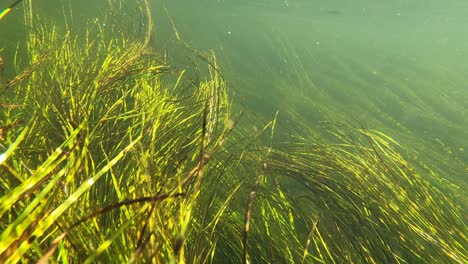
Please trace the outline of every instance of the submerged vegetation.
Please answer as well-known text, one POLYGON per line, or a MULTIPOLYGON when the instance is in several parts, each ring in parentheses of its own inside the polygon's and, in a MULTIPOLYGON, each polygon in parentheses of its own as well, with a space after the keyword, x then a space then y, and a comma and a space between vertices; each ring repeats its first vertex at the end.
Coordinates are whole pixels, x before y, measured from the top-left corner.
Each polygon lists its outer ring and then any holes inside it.
MULTIPOLYGON (((226 82, 222 76, 214 54, 195 51, 197 65, 205 65, 206 70, 169 65, 166 55, 150 46, 151 25, 141 39, 130 31, 116 31, 96 23, 79 33, 52 25, 37 25, 28 32, 25 50, 18 50, 14 65, 17 75, 9 80, 0 92, 0 262, 121 263, 145 262, 164 263, 467 263, 466 200, 462 188, 447 181, 432 164, 404 155, 408 150, 381 132, 339 124, 326 126, 327 137, 300 122, 292 123, 284 133, 276 117, 268 123, 247 112, 233 113, 226 82), (252 133, 250 124, 263 124, 252 133)), ((153 23, 147 10, 148 26, 153 23)))

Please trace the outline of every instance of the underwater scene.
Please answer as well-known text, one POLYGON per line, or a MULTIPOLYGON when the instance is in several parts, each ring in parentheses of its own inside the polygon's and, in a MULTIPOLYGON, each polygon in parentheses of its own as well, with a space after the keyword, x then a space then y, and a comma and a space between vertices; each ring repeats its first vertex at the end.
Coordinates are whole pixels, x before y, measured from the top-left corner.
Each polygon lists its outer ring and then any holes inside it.
POLYGON ((349 0, 132 0, 54 0, 50 1, 4 0, 0 2, 0 263, 376 263, 460 263, 468 263, 468 1, 398 0, 391 1, 349 0))

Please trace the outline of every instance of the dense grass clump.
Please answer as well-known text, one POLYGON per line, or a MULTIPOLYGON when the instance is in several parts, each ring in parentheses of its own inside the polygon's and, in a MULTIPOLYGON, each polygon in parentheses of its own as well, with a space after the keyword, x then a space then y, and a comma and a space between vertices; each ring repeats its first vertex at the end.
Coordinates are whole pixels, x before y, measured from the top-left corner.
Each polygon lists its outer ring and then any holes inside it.
POLYGON ((232 114, 226 83, 220 72, 214 53, 193 52, 198 62, 193 68, 169 65, 166 56, 150 47, 151 26, 141 38, 93 23, 80 33, 53 26, 37 26, 27 34, 26 50, 18 50, 14 66, 18 74, 1 87, 0 134, 0 262, 121 263, 461 263, 467 262, 464 200, 456 200, 462 189, 444 180, 432 167, 417 159, 402 155, 407 149, 379 131, 335 125, 318 133, 301 123, 289 124, 285 133, 277 115, 268 123, 252 114, 232 114), (201 63, 208 70, 199 70, 201 63))
POLYGON ((209 54, 203 58, 209 62, 208 77, 197 82, 187 77, 185 70, 176 70, 165 64, 163 57, 148 47, 148 36, 143 41, 106 31, 96 24, 81 35, 53 27, 38 27, 28 35, 27 53, 22 59, 28 65, 17 71, 22 72, 9 82, 2 94, 2 128, 1 227, 0 262, 15 262, 21 259, 38 259, 60 248, 60 258, 90 263, 97 258, 105 262, 123 262, 144 255, 164 262, 185 258, 184 245, 193 208, 199 194, 204 171, 210 171, 210 161, 223 144, 233 127, 224 82, 217 71, 215 57, 209 54), (226 121, 230 121, 231 126, 225 126, 226 121))

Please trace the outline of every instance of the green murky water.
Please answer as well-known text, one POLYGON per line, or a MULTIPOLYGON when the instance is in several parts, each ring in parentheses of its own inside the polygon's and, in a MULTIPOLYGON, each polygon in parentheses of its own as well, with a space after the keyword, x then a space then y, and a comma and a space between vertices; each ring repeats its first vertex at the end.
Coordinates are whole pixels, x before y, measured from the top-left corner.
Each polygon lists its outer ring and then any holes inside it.
MULTIPOLYGON (((385 131, 391 136, 424 152, 444 152, 439 140, 466 162, 468 141, 468 34, 467 19, 468 4, 463 1, 393 1, 389 3, 369 1, 205 1, 194 3, 190 1, 173 1, 155 5, 157 20, 165 25, 167 13, 160 10, 165 7, 184 39, 197 48, 216 50, 222 61, 224 72, 240 100, 252 109, 270 118, 279 109, 281 122, 286 126, 296 118, 307 121, 312 127, 317 122, 330 120, 360 123, 364 126, 385 131)), ((160 26, 163 36, 171 34, 160 26)), ((165 38, 161 37, 166 48, 165 38)), ((447 154, 447 159, 454 158, 447 154)))
MULTIPOLYGON (((423 150, 422 153, 442 152, 448 147, 453 154, 466 162, 468 145, 468 35, 468 4, 464 1, 394 1, 390 3, 366 1, 197 1, 153 1, 157 34, 154 44, 168 51, 169 56, 176 60, 187 60, 186 54, 178 56, 180 47, 174 44, 174 35, 168 17, 172 17, 182 38, 195 48, 202 50, 212 49, 216 51, 224 74, 229 83, 237 105, 247 105, 250 110, 271 118, 279 109, 281 124, 285 126, 299 118, 313 126, 317 122, 334 120, 361 124, 366 127, 380 129, 404 143, 423 150)), ((60 18, 69 13, 73 15, 71 24, 75 27, 109 13, 104 8, 106 1, 89 1, 71 2, 53 1, 46 3, 34 3, 36 12, 60 18)), ((7 73, 12 73, 8 62, 12 61, 16 43, 10 39, 21 39, 21 31, 15 30, 16 25, 22 22, 22 8, 20 4, 0 24, 2 35, 0 43, 7 73)), ((126 13, 117 18, 123 20, 135 13, 136 7, 129 5, 126 13)), ((137 24, 142 21, 131 19, 129 23, 137 24)))
MULTIPOLYGON (((196 50, 214 50, 236 110, 247 109, 248 113, 261 116, 265 120, 272 120, 277 113, 277 139, 283 139, 290 135, 301 134, 301 124, 320 131, 326 122, 340 122, 383 132, 400 143, 405 155, 431 165, 439 178, 454 183, 455 200, 466 200, 468 149, 468 38, 468 2, 460 0, 442 1, 431 0, 397 1, 293 1, 236 1, 208 0, 202 1, 174 0, 170 1, 153 1, 152 8, 156 34, 151 40, 151 45, 165 51, 174 65, 191 64, 193 55, 177 43, 169 17, 174 21, 174 25, 182 39, 196 50)), ((39 15, 61 20, 66 13, 68 26, 78 31, 89 21, 101 21, 101 16, 115 16, 104 8, 106 1, 61 1, 33 2, 34 9, 39 15)), ((18 41, 20 47, 23 34, 20 26, 23 22, 22 5, 18 5, 0 24, 0 55, 4 60, 4 65, 0 64, 0 81, 5 81, 19 72, 12 66, 18 41)), ((144 32, 144 20, 138 18, 138 8, 129 3, 119 15, 113 18, 121 25, 126 23, 138 33, 144 32)), ((376 213, 370 221, 369 227, 381 219, 376 213)), ((112 19, 100 24, 104 27, 113 27, 112 19)), ((303 225, 298 228, 304 234, 310 230, 303 225)), ((404 233, 395 235, 405 241, 404 233)), ((231 119, 226 119, 227 124, 233 125, 231 119)), ((397 208, 389 202, 388 208, 397 208)), ((239 213, 236 219, 243 223, 239 213)), ((328 207, 326 198, 323 203, 328 207)), ((416 203, 416 207, 425 207, 416 203)), ((366 211, 362 215, 372 214, 366 211)))

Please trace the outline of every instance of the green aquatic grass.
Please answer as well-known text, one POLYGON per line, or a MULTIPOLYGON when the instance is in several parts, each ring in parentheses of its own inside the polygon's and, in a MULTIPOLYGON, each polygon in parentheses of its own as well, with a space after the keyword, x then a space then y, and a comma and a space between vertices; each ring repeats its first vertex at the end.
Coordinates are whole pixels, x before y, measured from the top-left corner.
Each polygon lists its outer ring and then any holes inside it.
POLYGON ((403 156, 397 150, 400 146, 387 136, 377 131, 343 128, 345 132, 333 132, 339 142, 331 145, 311 144, 306 138, 300 143, 283 147, 283 151, 274 153, 270 166, 271 175, 286 176, 295 180, 295 191, 288 194, 296 202, 298 215, 308 216, 305 212, 312 212, 315 232, 312 236, 315 240, 308 248, 312 252, 310 260, 328 263, 378 263, 382 262, 391 263, 462 263, 466 258, 463 241, 466 241, 466 227, 463 220, 463 203, 452 200, 452 195, 461 190, 448 188, 440 189, 430 184, 430 170, 423 174, 417 172, 403 156))
MULTIPOLYGON (((1 92, 0 185, 0 262, 127 263, 140 262, 173 263, 464 263, 467 259, 465 247, 467 241, 463 199, 459 200, 462 187, 448 182, 440 167, 443 162, 432 164, 414 154, 419 153, 376 129, 355 128, 331 121, 342 121, 343 114, 333 109, 332 97, 317 84, 313 87, 329 106, 310 100, 329 119, 327 125, 318 122, 313 125, 292 107, 289 123, 280 110, 267 122, 259 115, 245 111, 233 114, 228 89, 214 53, 194 50, 181 40, 172 21, 178 41, 195 56, 193 69, 184 65, 169 65, 167 55, 150 47, 151 26, 141 35, 131 28, 125 30, 117 25, 106 29, 98 21, 79 31, 34 21, 34 30, 28 31, 26 49, 18 49, 15 63, 7 65, 16 68, 17 75, 9 80, 1 92)), ((152 25, 147 3, 142 2, 143 17, 152 25)), ((297 68, 297 75, 305 76, 304 86, 312 81, 303 69, 297 68)))
MULTIPOLYGON (((231 118, 223 80, 214 68, 209 69, 208 79, 195 83, 186 77, 185 70, 177 71, 164 63, 164 58, 148 47, 149 34, 141 41, 107 31, 96 23, 81 35, 48 26, 38 26, 29 33, 28 40, 25 68, 18 65, 20 74, 8 83, 2 94, 7 106, 14 104, 20 107, 2 107, 2 119, 6 125, 22 124, 2 135, 2 146, 8 147, 2 162, 2 207, 1 262, 16 262, 22 259, 37 259, 47 252, 49 245, 54 238, 61 237, 53 243, 53 249, 62 248, 58 257, 81 262, 135 260, 142 255, 166 262, 185 258, 184 243, 192 209, 199 193, 204 171, 210 168, 209 162, 223 144, 233 126, 224 126, 224 121, 231 118), (182 243, 176 251, 175 241, 182 243), (22 135, 16 132, 24 126, 22 135)), ((212 67, 216 67, 215 56, 205 57, 212 67)))

